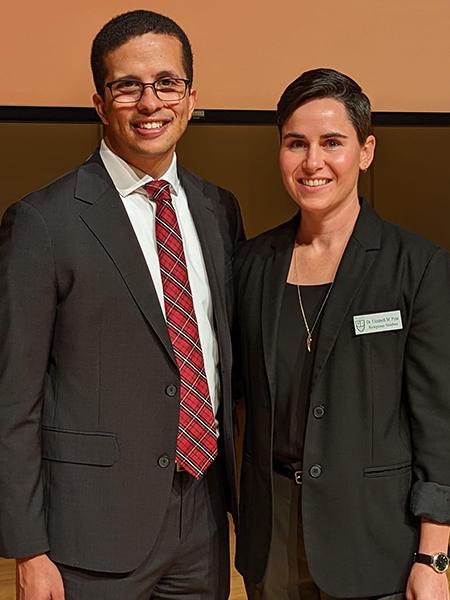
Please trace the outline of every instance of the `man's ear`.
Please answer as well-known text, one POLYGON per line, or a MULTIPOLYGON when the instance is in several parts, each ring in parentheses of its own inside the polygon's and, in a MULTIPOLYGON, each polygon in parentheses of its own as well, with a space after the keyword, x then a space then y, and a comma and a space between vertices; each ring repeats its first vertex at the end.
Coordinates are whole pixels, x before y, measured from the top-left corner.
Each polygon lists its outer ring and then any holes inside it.
POLYGON ((99 94, 95 93, 92 98, 95 109, 104 126, 109 124, 106 110, 104 98, 99 94))
POLYGON ((196 105, 197 97, 197 92, 194 88, 189 91, 189 98, 188 96, 189 104, 189 119, 191 119, 194 110, 196 105))

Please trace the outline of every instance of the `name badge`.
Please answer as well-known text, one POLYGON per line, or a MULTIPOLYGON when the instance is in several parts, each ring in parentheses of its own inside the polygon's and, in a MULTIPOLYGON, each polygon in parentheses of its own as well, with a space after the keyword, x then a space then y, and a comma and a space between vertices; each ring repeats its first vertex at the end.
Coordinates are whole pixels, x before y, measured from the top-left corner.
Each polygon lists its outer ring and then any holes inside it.
POLYGON ((400 310, 393 310, 395 311, 390 311, 354 316, 353 318, 355 334, 359 335, 382 332, 386 331, 399 330, 403 328, 400 310))

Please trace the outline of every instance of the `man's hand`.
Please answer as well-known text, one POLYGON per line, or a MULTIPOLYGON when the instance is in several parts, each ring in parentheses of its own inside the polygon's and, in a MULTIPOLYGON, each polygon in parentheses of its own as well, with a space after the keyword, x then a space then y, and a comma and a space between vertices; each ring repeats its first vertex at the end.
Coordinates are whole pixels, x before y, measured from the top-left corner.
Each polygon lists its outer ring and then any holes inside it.
POLYGON ((63 582, 59 571, 53 562, 44 554, 29 558, 17 560, 16 578, 17 586, 17 600, 64 600, 64 591, 63 582))
POLYGON ((407 584, 406 593, 406 600, 450 600, 449 587, 448 581, 446 575, 437 573, 429 566, 421 564, 415 563, 411 569, 407 584))

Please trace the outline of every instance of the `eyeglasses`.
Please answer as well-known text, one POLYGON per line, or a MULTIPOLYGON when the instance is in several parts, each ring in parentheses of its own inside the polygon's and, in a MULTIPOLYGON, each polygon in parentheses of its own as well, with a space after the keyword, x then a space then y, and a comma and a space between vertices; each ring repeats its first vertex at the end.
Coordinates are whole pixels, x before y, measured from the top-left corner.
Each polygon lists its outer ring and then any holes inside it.
POLYGON ((180 101, 185 97, 187 90, 191 83, 191 81, 187 79, 167 77, 163 77, 152 83, 144 83, 138 80, 124 79, 117 80, 106 84, 105 87, 109 88, 113 101, 120 103, 134 103, 140 101, 144 93, 145 88, 151 87, 157 98, 166 103, 176 103, 180 101))

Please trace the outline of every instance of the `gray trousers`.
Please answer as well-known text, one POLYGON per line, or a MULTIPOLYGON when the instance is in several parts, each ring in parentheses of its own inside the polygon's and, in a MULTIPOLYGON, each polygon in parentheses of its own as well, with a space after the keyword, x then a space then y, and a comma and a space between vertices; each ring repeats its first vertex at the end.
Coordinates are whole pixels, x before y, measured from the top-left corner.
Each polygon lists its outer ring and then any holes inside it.
POLYGON ((167 600, 183 598, 183 600, 226 600, 229 595, 229 550, 228 527, 223 480, 220 464, 217 460, 201 481, 197 481, 186 473, 175 473, 170 502, 159 537, 143 563, 132 572, 120 574, 103 573, 74 568, 58 564, 65 586, 65 600, 167 600))
MULTIPOLYGON (((303 538, 300 495, 301 487, 285 476, 274 473, 274 519, 271 545, 265 577, 261 583, 256 585, 246 583, 247 596, 251 600, 338 600, 319 589, 313 581, 308 568, 303 538)), ((397 593, 389 596, 377 597, 377 600, 404 600, 405 596, 397 593)), ((353 598, 350 600, 375 600, 375 596, 370 598, 353 598)))

